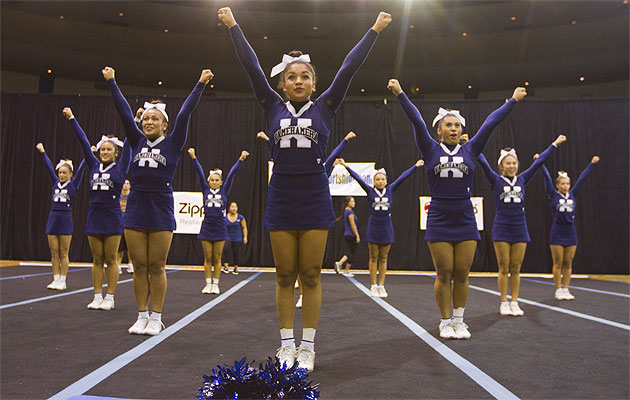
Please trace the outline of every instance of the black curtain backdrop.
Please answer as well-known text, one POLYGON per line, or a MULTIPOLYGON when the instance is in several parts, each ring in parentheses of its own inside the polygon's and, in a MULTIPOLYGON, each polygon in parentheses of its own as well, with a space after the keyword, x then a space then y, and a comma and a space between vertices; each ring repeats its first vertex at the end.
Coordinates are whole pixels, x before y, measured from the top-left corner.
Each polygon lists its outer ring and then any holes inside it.
MULTIPOLYGON (((495 162, 500 148, 509 146, 517 149, 523 170, 531 164, 531 155, 542 151, 562 132, 569 139, 546 164, 553 175, 559 169, 568 171, 574 182, 595 154, 602 158, 587 180, 579 196, 576 216, 579 244, 574 264, 574 273, 628 273, 629 214, 628 165, 629 133, 628 98, 618 99, 542 100, 526 99, 496 129, 484 152, 491 164, 495 162)), ((125 136, 120 119, 109 96, 75 96, 24 94, 2 94, 1 173, 1 258, 21 260, 48 260, 50 256, 44 231, 49 211, 51 187, 41 158, 34 145, 42 141, 54 165, 60 157, 71 157, 77 166, 82 157, 80 147, 68 121, 62 115, 62 108, 69 105, 93 144, 105 133, 125 136)), ((205 171, 215 166, 228 171, 243 149, 252 153, 237 175, 230 195, 248 221, 249 243, 245 248, 244 265, 271 266, 273 261, 268 235, 262 225, 267 192, 267 162, 270 157, 267 145, 255 138, 258 131, 266 129, 263 111, 253 99, 216 99, 204 97, 192 116, 186 147, 194 147, 205 171)), ((382 101, 346 101, 337 113, 328 146, 331 151, 350 129, 358 134, 342 156, 349 162, 376 162, 377 167, 385 167, 392 181, 419 158, 410 123, 393 97, 389 95, 387 105, 382 101)), ((429 195, 426 176, 423 168, 406 181, 397 193, 393 216, 396 238, 390 253, 389 266, 393 269, 432 270, 432 261, 419 224, 419 195, 429 195)), ((532 241, 528 247, 522 270, 526 272, 551 272, 551 258, 547 241, 552 220, 541 174, 537 174, 527 188, 527 218, 532 241)), ((497 265, 489 233, 494 215, 494 203, 488 182, 477 167, 473 195, 484 197, 484 221, 486 229, 478 246, 472 271, 497 271, 497 265)), ((415 101, 429 124, 440 106, 460 109, 467 122, 466 132, 474 134, 487 115, 502 104, 504 100, 459 100, 455 101, 415 101)), ((74 234, 70 251, 70 261, 91 261, 91 255, 84 231, 89 189, 84 181, 74 207, 74 234)), ((175 235, 168 263, 199 265, 203 263, 201 244, 195 235, 175 235)), ((191 161, 184 149, 174 180, 174 190, 199 191, 191 161)), ((329 268, 340 255, 343 227, 340 223, 330 231, 324 266, 329 268)), ((364 238, 368 217, 368 208, 365 197, 357 197, 356 211, 359 221, 359 230, 364 238)), ((367 244, 363 241, 356 252, 355 267, 367 268, 367 244)), ((182 105, 183 98, 164 98, 172 118, 182 105)), ((127 97, 133 110, 152 97, 135 95, 127 97)), ((334 196, 335 211, 340 214, 343 198, 334 196)))

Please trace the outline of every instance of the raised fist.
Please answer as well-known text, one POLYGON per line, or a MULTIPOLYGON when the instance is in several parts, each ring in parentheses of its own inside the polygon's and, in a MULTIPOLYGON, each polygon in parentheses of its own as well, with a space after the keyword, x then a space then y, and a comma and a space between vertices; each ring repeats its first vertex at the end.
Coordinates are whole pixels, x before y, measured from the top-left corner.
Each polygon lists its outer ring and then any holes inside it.
POLYGON ((513 98, 517 101, 521 101, 527 94, 526 89, 523 87, 517 87, 514 92, 512 98, 513 98))
POLYGON ((241 153, 241 154, 239 158, 240 161, 244 161, 249 155, 250 153, 244 150, 241 153))
POLYGON ((235 19, 230 8, 231 7, 223 7, 218 10, 218 17, 229 29, 237 24, 235 19))
POLYGON ((380 12, 372 28, 374 31, 379 32, 386 28, 392 20, 392 18, 391 14, 384 12, 380 12))
POLYGON ((115 77, 115 71, 113 68, 106 66, 102 71, 103 77, 107 80, 111 79, 115 77))
POLYGON ((187 150, 189 155, 192 159, 194 159, 196 158, 195 150, 194 148, 190 148, 187 150))
POLYGON ((387 89, 389 89, 393 94, 397 96, 398 95, 402 92, 402 89, 398 80, 393 78, 388 80, 387 89))
POLYGON ((209 69, 204 69, 203 71, 202 69, 201 75, 199 79, 199 81, 205 84, 207 84, 213 77, 214 76, 211 70, 209 69))
POLYGON ((67 119, 71 119, 74 118, 71 108, 67 107, 66 106, 63 110, 63 114, 67 119))

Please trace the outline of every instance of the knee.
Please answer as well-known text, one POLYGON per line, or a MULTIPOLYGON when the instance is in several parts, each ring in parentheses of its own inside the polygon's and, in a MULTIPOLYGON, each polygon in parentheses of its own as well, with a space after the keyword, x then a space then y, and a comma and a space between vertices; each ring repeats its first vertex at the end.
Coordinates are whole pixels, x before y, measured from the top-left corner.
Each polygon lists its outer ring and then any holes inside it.
POLYGON ((514 265, 510 265, 509 271, 511 275, 515 275, 520 274, 521 264, 512 264, 514 265))
POLYGON ((295 282, 297 278, 297 274, 291 271, 286 271, 282 272, 279 270, 277 270, 276 275, 277 286, 284 288, 289 287, 293 288, 295 284, 295 282))
POLYGON ((388 257, 386 256, 379 256, 378 259, 379 264, 384 265, 386 265, 388 260, 388 257))
POLYGON ((99 266, 103 266, 104 262, 104 257, 101 255, 92 254, 93 258, 93 264, 99 266))
POLYGON ((501 264, 499 264, 499 269, 498 273, 503 276, 507 276, 510 271, 510 269, 507 265, 501 264))
POLYGON ((441 284, 446 285, 450 285, 451 281, 452 281, 453 277, 452 271, 439 271, 436 275, 436 280, 441 284))
POLYGON ((469 275, 467 271, 463 271, 461 272, 455 272, 453 275, 453 279, 454 283, 461 284, 467 284, 468 282, 468 275, 469 275))
MULTIPOLYGON (((150 262, 148 266, 148 272, 153 276, 165 275, 165 266, 163 262, 150 262)), ((134 265, 134 270, 135 268, 135 263, 134 265)))
POLYGON ((570 270, 572 267, 572 263, 570 261, 566 261, 562 263, 562 269, 565 270, 570 270))
POLYGON ((319 270, 317 270, 313 269, 302 273, 300 276, 302 285, 305 287, 312 288, 316 287, 321 284, 320 283, 321 274, 320 274, 319 270))

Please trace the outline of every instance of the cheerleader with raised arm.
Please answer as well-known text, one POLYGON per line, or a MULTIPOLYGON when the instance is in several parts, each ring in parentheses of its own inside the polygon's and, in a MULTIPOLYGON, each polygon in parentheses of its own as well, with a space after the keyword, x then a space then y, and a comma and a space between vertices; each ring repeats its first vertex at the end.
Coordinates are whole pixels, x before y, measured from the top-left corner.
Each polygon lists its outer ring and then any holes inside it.
POLYGON ((328 139, 334 116, 344 98, 353 77, 367 57, 380 32, 392 21, 389 14, 381 13, 374 25, 357 45, 351 50, 329 88, 316 99, 310 99, 316 88, 316 75, 309 56, 296 51, 284 55, 282 62, 273 68, 271 76, 280 75, 278 87, 286 99, 282 98, 269 84, 254 52, 236 21, 229 7, 218 10, 219 19, 228 27, 237 55, 249 78, 256 98, 265 111, 269 132, 273 132, 270 142, 274 171, 270 181, 264 225, 269 232, 276 269, 276 299, 282 344, 277 353, 281 363, 290 367, 297 361, 301 367, 314 370, 314 341, 321 303, 321 269, 329 228, 336 223, 324 164, 328 139), (293 293, 295 280, 299 273, 304 292, 303 301, 303 328, 302 343, 296 352, 293 333, 294 305, 293 293))
POLYGON ((52 186, 52 204, 45 231, 47 235, 49 247, 51 252, 51 260, 53 276, 53 280, 46 288, 54 290, 65 290, 67 286, 66 281, 69 265, 69 251, 73 230, 72 206, 84 172, 85 164, 83 160, 75 172, 71 159, 61 159, 55 167, 46 153, 42 143, 37 143, 36 148, 41 154, 46 166, 52 186))

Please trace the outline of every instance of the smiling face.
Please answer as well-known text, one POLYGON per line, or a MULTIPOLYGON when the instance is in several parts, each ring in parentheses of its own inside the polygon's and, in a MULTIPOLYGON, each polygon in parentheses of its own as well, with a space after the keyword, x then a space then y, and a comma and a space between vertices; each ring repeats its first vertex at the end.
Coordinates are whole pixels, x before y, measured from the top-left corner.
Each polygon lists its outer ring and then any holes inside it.
POLYGON ((215 174, 210 175, 208 179, 208 183, 211 189, 215 190, 220 188, 223 182, 220 175, 215 173, 215 174))
POLYGON ((289 100, 300 102, 308 101, 315 89, 315 79, 313 71, 308 64, 301 62, 295 62, 286 67, 283 75, 284 79, 282 83, 282 89, 289 100))
POLYGON ((452 115, 447 115, 441 120, 440 120, 437 131, 441 141, 448 145, 457 145, 460 141, 462 133, 462 127, 461 123, 458 118, 452 115))
POLYGON ((236 202, 231 202, 229 208, 229 213, 234 215, 238 213, 238 206, 236 202))
POLYGON ((112 142, 108 141, 103 143, 99 149, 99 155, 101 162, 106 163, 111 162, 115 160, 118 154, 116 147, 112 142))
POLYGON ((385 174, 381 173, 377 173, 374 177, 374 186, 375 188, 380 190, 384 188, 387 184, 387 179, 385 174))
POLYGON ((509 178, 516 176, 518 169, 519 164, 517 159, 510 155, 508 155, 503 158, 499 167, 503 175, 509 178))
POLYGON ((72 178, 72 172, 68 165, 65 164, 58 168, 57 173, 60 183, 64 183, 68 181, 72 178))
POLYGON ((570 178, 560 177, 556 179, 556 187, 559 192, 565 195, 569 192, 571 186, 570 182, 570 178))
POLYGON ((168 124, 165 119, 163 114, 159 111, 155 109, 150 109, 143 114, 142 121, 142 129, 146 137, 151 140, 154 140, 166 134, 166 131, 168 124))

